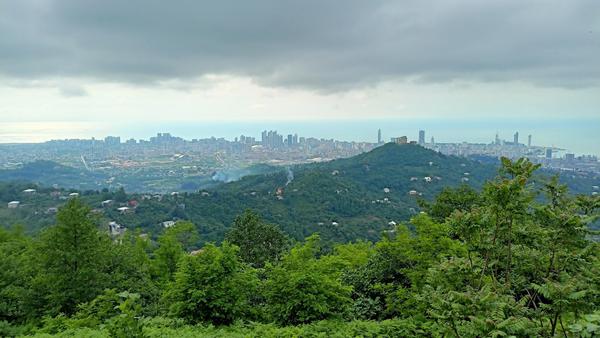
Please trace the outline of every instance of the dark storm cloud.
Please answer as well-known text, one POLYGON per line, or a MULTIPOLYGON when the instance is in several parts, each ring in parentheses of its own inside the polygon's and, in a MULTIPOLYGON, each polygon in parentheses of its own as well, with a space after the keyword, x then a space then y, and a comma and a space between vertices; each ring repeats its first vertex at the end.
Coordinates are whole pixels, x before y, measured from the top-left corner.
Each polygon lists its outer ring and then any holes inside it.
POLYGON ((11 78, 34 79, 49 77, 81 77, 132 83, 148 83, 162 80, 194 78, 207 74, 225 74, 249 76, 259 83, 274 86, 297 86, 323 90, 336 90, 358 86, 367 86, 386 80, 409 79, 415 81, 440 82, 458 79, 481 81, 519 80, 542 85, 572 87, 598 85, 600 77, 600 1, 593 0, 497 1, 382 1, 378 0, 230 1, 92 1, 78 0, 44 1, 22 0, 0 1, 0 73, 11 78))

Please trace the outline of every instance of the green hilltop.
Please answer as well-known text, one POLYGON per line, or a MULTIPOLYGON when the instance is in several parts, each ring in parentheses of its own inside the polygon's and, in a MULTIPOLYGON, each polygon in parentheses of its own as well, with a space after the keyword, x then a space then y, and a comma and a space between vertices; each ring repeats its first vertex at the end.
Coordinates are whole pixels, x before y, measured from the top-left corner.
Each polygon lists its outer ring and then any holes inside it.
MULTIPOLYGON (((248 209, 254 210, 268 222, 276 224, 291 237, 300 240, 318 231, 325 241, 344 242, 359 239, 378 240, 383 232, 392 230, 395 224, 406 221, 420 212, 419 200, 432 201, 444 188, 465 185, 478 189, 498 172, 496 166, 453 156, 447 156, 414 144, 401 145, 389 143, 368 152, 349 158, 289 167, 271 168, 266 173, 246 176, 237 181, 219 184, 193 193, 177 192, 162 195, 89 190, 81 192, 81 196, 100 216, 102 227, 113 221, 127 228, 155 234, 163 232, 163 222, 188 220, 196 225, 200 233, 200 243, 221 241, 235 217, 248 209), (131 207, 128 212, 119 211, 118 207, 131 207), (108 205, 101 206, 104 200, 114 200, 108 205)), ((23 196, 22 191, 32 184, 6 183, 0 186, 0 224, 7 226, 14 224, 26 224, 29 231, 36 231, 54 222, 54 215, 47 210, 64 204, 66 196, 74 191, 43 189, 33 196, 23 196), (23 200, 23 205, 17 210, 8 209, 6 203, 14 200, 23 200)), ((47 168, 46 173, 32 176, 34 180, 44 174, 56 178, 76 170, 50 163, 36 163, 32 173, 39 173, 39 166, 47 168)), ((577 194, 587 186, 598 185, 598 178, 586 178, 564 175, 564 180, 577 194)), ((22 173, 18 176, 0 178, 25 180, 28 176, 22 173)), ((542 182, 546 175, 540 174, 542 182)))
MULTIPOLYGON (((496 173, 495 167, 461 158, 446 156, 416 145, 399 145, 390 143, 363 154, 350 158, 284 168, 277 172, 247 176, 234 182, 220 184, 210 189, 194 193, 169 194, 159 197, 155 195, 133 194, 122 196, 117 192, 82 192, 82 198, 101 213, 105 223, 115 221, 129 228, 141 227, 143 231, 160 232, 162 222, 183 219, 192 221, 199 229, 202 241, 220 241, 235 217, 247 209, 255 210, 267 221, 278 225, 293 238, 301 239, 315 232, 319 232, 327 240, 343 242, 360 238, 378 239, 382 232, 394 228, 392 224, 407 220, 419 211, 418 199, 430 200, 445 187, 467 184, 477 188, 496 173), (117 207, 127 205, 130 200, 138 203, 133 213, 121 213, 117 211, 117 207), (99 208, 103 200, 116 200, 110 207, 99 208)), ((19 217, 26 217, 29 226, 33 227, 35 218, 45 218, 44 225, 48 223, 48 215, 43 211, 62 202, 39 193, 36 197, 28 197, 30 202, 19 211, 7 210, 5 204, 0 211, 0 222, 5 224, 22 223, 19 217)), ((2 202, 19 198, 19 194, 14 194, 2 202)))

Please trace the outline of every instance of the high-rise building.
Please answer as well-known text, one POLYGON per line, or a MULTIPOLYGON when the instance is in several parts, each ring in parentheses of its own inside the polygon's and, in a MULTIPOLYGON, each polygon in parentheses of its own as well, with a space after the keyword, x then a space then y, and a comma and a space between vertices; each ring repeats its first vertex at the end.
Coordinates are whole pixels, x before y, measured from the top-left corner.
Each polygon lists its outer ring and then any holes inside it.
POLYGON ((287 136, 287 140, 286 144, 289 148, 290 147, 293 145, 293 136, 292 134, 288 134, 287 136))
POLYGON ((532 135, 530 135, 532 134, 528 135, 528 147, 531 147, 532 141, 532 135))
POLYGON ((515 132, 514 137, 514 145, 519 145, 519 132, 517 132, 519 131, 515 132))
POLYGON ((435 145, 435 140, 433 136, 432 135, 431 139, 430 143, 431 141, 431 145, 435 145))
POLYGON ((267 146, 268 144, 268 139, 267 137, 268 135, 266 130, 264 130, 263 132, 262 130, 261 137, 261 143, 263 146, 267 146))
POLYGON ((425 143, 425 132, 424 130, 420 130, 419 133, 419 139, 418 143, 421 145, 424 145, 425 143))
POLYGON ((497 132, 495 136, 495 145, 500 145, 501 141, 500 143, 499 133, 497 132))
POLYGON ((547 148, 546 151, 546 159, 552 159, 553 152, 552 148, 547 148))
POLYGON ((108 136, 104 139, 104 141, 107 146, 111 146, 120 145, 121 141, 121 139, 120 137, 108 136))
POLYGON ((566 153, 565 156, 565 160, 569 162, 573 162, 575 159, 575 154, 571 153, 566 153))
POLYGON ((378 144, 381 144, 382 142, 382 136, 381 129, 378 129, 378 144))

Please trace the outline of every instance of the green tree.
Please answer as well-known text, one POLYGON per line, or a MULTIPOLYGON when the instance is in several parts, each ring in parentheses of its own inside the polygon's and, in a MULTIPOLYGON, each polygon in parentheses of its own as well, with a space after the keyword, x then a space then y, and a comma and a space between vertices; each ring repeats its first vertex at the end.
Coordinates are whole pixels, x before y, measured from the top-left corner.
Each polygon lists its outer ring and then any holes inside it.
POLYGON ((220 248, 211 244, 204 247, 201 252, 195 255, 186 255, 182 258, 176 274, 174 283, 170 287, 166 295, 167 301, 171 303, 170 310, 171 315, 187 320, 192 323, 207 322, 217 325, 227 325, 239 319, 252 318, 251 300, 257 292, 258 280, 254 271, 239 261, 237 247, 225 241, 220 248))
POLYGON ((31 280, 36 272, 30 259, 32 246, 32 240, 25 236, 21 227, 17 227, 8 231, 0 228, 0 321, 4 321, 16 323, 22 323, 32 315, 28 306, 28 301, 31 296, 31 280))
POLYGON ((267 308, 270 315, 277 323, 284 325, 293 325, 334 318, 340 318, 346 313, 351 303, 350 293, 351 288, 342 284, 340 276, 341 271, 332 267, 344 264, 331 259, 320 259, 316 257, 320 251, 320 239, 317 234, 307 238, 305 244, 295 246, 288 254, 283 257, 281 262, 275 266, 268 268, 267 279, 265 287, 265 295, 267 303, 267 308))
POLYGON ((497 279, 500 275, 504 276, 505 283, 509 286, 512 280, 514 233, 527 229, 529 219, 530 205, 534 198, 531 188, 528 184, 534 171, 540 167, 523 158, 513 162, 506 158, 502 158, 502 167, 496 180, 486 183, 483 194, 484 203, 488 211, 487 218, 491 223, 492 235, 487 244, 487 251, 485 255, 485 264, 481 274, 486 274, 488 268, 493 265, 494 278, 497 279))
POLYGON ((78 304, 92 300, 108 285, 109 275, 105 272, 107 263, 105 254, 110 243, 108 236, 99 233, 90 212, 90 208, 82 203, 79 199, 72 199, 63 207, 59 211, 57 215, 57 224, 43 233, 39 245, 38 252, 41 265, 41 270, 35 282, 43 294, 46 302, 46 309, 49 314, 63 313, 69 315, 75 312, 78 304))
POLYGON ((180 221, 176 223, 173 227, 167 228, 163 234, 158 238, 159 247, 154 252, 155 259, 154 264, 156 270, 156 274, 164 281, 169 281, 173 280, 177 265, 180 259, 198 240, 198 234, 194 223, 180 221))
POLYGON ((107 321, 107 327, 111 337, 120 338, 142 338, 147 336, 143 333, 143 328, 140 320, 140 315, 142 311, 141 306, 139 301, 140 297, 137 293, 130 293, 125 291, 118 294, 120 301, 118 305, 114 309, 118 311, 116 315, 107 321))
POLYGON ((243 261, 255 267, 263 267, 266 262, 272 262, 278 259, 286 248, 289 242, 287 237, 277 226, 265 223, 260 218, 257 214, 247 209, 243 214, 235 218, 232 228, 226 235, 226 240, 240 248, 240 256, 243 261))
POLYGON ((420 205, 435 221, 442 222, 455 211, 467 212, 480 203, 480 197, 476 190, 469 186, 464 184, 456 188, 450 187, 444 188, 436 197, 433 203, 430 204, 423 200, 419 200, 420 205))
POLYGON ((116 202, 121 203, 127 202, 128 198, 128 197, 123 187, 120 187, 114 194, 114 199, 116 202))
POLYGON ((147 252, 149 249, 150 241, 143 237, 139 236, 139 232, 127 231, 124 235, 108 247, 109 252, 106 253, 107 261, 107 271, 110 275, 111 283, 110 287, 119 290, 124 290, 129 292, 138 294, 140 297, 140 303, 143 307, 144 315, 154 315, 158 314, 158 310, 157 306, 161 291, 157 282, 153 277, 153 265, 147 252))

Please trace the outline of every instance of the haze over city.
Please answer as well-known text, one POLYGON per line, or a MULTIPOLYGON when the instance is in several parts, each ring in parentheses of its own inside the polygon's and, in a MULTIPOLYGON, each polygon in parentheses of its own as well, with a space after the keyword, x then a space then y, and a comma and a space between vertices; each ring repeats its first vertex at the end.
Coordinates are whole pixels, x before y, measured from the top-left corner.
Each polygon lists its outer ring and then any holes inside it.
POLYGON ((37 142, 57 138, 101 137, 111 134, 140 138, 165 130, 188 137, 233 136, 242 131, 258 134, 263 126, 284 126, 290 132, 300 132, 318 137, 328 136, 318 121, 322 121, 336 138, 359 141, 371 139, 378 124, 392 126, 385 132, 392 136, 420 128, 430 129, 440 140, 477 142, 492 141, 497 130, 509 137, 515 131, 536 134, 536 140, 561 146, 578 153, 598 153, 599 136, 591 126, 600 126, 600 38, 599 3, 591 1, 500 2, 496 3, 435 1, 431 3, 382 1, 364 2, 309 1, 300 3, 275 1, 244 3, 225 1, 217 3, 187 2, 177 5, 159 1, 0 1, 0 138, 0 142, 37 142), (370 131, 352 128, 366 120, 383 122, 369 122, 370 131), (448 123, 461 133, 443 130, 448 123), (188 129, 197 125, 197 135, 188 129), (168 123, 169 131, 159 128, 168 123))

